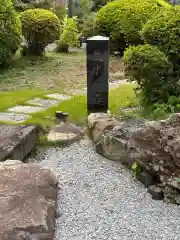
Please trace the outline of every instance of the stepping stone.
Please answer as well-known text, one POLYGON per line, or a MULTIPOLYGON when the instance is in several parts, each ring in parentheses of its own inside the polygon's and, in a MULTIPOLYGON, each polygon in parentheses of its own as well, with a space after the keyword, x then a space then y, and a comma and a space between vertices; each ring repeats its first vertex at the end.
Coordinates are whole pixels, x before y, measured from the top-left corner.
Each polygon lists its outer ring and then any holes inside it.
POLYGON ((129 84, 129 82, 125 79, 123 80, 116 81, 110 82, 109 83, 109 88, 117 88, 122 84, 129 84))
POLYGON ((64 94, 54 93, 53 94, 49 94, 45 96, 51 98, 58 100, 67 100, 71 98, 70 96, 64 94))
POLYGON ((31 117, 31 116, 23 114, 20 114, 8 112, 0 112, 0 121, 10 122, 14 123, 12 122, 17 123, 22 123, 31 117))
POLYGON ((87 93, 87 90, 85 89, 77 90, 79 89, 76 89, 68 91, 73 95, 83 95, 87 93))
POLYGON ((42 107, 48 108, 49 107, 54 106, 59 104, 59 101, 55 100, 48 99, 36 98, 31 100, 30 100, 26 103, 30 104, 35 105, 42 107))
POLYGON ((42 107, 28 106, 24 106, 18 105, 20 106, 16 106, 8 109, 6 110, 10 112, 25 113, 25 114, 28 113, 26 114, 34 113, 45 110, 46 109, 42 107))
POLYGON ((114 72, 116 73, 112 74, 112 78, 115 79, 120 80, 124 80, 125 76, 124 77, 124 72, 118 71, 119 72, 114 72))

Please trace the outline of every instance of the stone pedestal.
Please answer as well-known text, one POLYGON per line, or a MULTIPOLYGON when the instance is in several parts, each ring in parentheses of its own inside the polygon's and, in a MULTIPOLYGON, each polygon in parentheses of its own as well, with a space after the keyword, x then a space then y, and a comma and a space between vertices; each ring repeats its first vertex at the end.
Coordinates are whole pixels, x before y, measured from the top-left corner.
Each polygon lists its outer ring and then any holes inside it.
POLYGON ((109 37, 95 36, 94 37, 87 39, 87 108, 89 113, 92 112, 107 112, 108 108, 108 69, 109 55, 108 51, 109 45, 109 37))

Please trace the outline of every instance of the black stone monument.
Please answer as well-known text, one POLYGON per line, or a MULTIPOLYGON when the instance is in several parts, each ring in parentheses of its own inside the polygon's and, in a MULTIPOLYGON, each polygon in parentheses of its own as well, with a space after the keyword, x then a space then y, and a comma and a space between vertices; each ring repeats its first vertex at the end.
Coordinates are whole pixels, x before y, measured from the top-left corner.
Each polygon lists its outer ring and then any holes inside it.
POLYGON ((108 108, 108 81, 109 55, 109 37, 95 36, 94 37, 88 38, 87 41, 87 45, 86 49, 87 53, 87 109, 89 113, 92 112, 107 112, 108 108))

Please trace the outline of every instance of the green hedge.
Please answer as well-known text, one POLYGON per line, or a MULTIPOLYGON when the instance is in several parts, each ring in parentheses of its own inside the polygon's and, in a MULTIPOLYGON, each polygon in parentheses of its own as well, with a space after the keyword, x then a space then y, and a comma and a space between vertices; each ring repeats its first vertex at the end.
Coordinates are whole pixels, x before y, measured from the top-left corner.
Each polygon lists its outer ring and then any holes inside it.
POLYGON ((16 52, 20 45, 21 41, 21 23, 14 9, 10 0, 0 0, 0 65, 7 63, 11 59, 12 55, 16 52))
POLYGON ((127 46, 133 44, 137 45, 143 42, 139 33, 142 27, 153 15, 157 14, 158 11, 163 8, 159 6, 160 4, 155 0, 122 0, 118 1, 114 1, 109 3, 101 9, 97 14, 97 25, 99 29, 99 33, 110 36, 113 42, 114 42, 118 45, 123 49, 127 46))
POLYGON ((125 64, 125 70, 130 76, 130 80, 133 81, 135 80, 138 84, 138 90, 141 90, 142 104, 147 105, 158 102, 166 102, 171 95, 179 94, 179 85, 177 84, 178 78, 173 76, 173 66, 166 55, 157 48, 159 47, 148 45, 150 44, 146 44, 141 46, 132 46, 128 48, 125 52, 124 60, 125 64))
POLYGON ((179 6, 168 9, 164 9, 166 10, 160 12, 156 17, 148 21, 144 26, 141 32, 142 35, 146 42, 152 45, 154 45, 158 46, 160 50, 164 52, 175 65, 178 64, 179 66, 180 54, 180 8, 179 6))
POLYGON ((37 50, 37 55, 44 50, 45 47, 50 43, 52 43, 59 38, 60 32, 60 22, 58 18, 53 12, 43 9, 31 9, 21 13, 20 17, 22 22, 22 28, 23 34, 28 43, 30 49, 31 48, 32 49, 32 53, 35 54, 37 50))

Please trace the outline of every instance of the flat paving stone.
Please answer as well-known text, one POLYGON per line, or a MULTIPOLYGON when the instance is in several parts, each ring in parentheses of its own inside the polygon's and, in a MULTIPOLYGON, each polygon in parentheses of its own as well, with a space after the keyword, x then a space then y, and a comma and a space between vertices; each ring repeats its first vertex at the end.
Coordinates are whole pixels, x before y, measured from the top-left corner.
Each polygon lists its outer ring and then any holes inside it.
POLYGON ((110 89, 114 88, 118 88, 121 84, 129 84, 129 83, 125 78, 124 80, 120 80, 111 82, 109 82, 109 87, 110 89))
POLYGON ((87 91, 84 87, 84 89, 78 89, 70 90, 69 92, 73 95, 83 95, 87 93, 87 91))
POLYGON ((20 114, 8 112, 0 112, 0 121, 10 122, 14 123, 12 122, 17 123, 22 123, 31 117, 31 116, 23 114, 20 114))
POLYGON ((51 98, 58 100, 67 100, 71 98, 70 96, 64 94, 56 93, 52 93, 54 94, 49 94, 45 96, 51 98))
POLYGON ((47 108, 53 106, 58 105, 59 101, 55 100, 48 99, 36 98, 31 100, 30 100, 26 103, 29 104, 37 105, 38 106, 47 108))
POLYGON ((42 107, 28 106, 24 106, 18 105, 20 106, 16 106, 8 109, 6 110, 10 112, 25 113, 30 114, 30 113, 34 113, 45 110, 46 109, 42 107))

